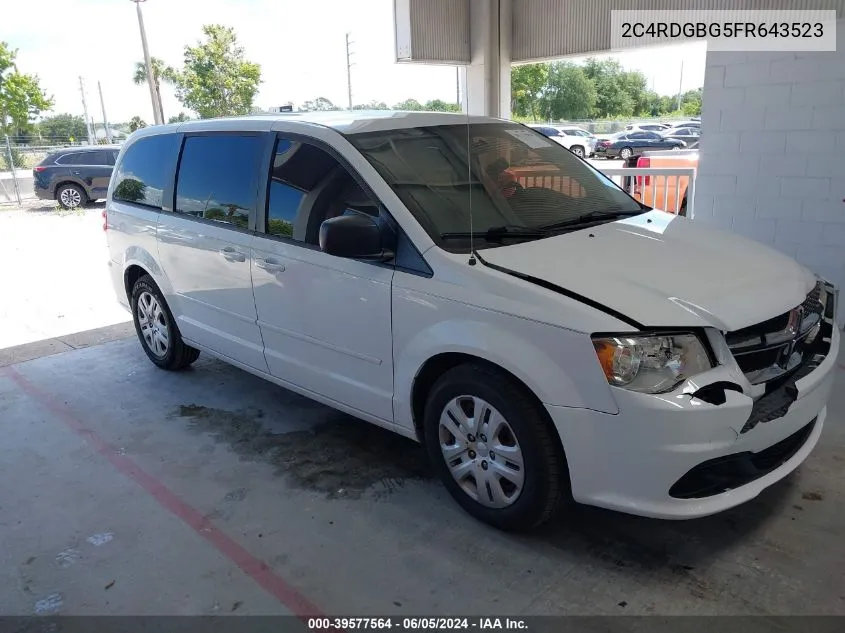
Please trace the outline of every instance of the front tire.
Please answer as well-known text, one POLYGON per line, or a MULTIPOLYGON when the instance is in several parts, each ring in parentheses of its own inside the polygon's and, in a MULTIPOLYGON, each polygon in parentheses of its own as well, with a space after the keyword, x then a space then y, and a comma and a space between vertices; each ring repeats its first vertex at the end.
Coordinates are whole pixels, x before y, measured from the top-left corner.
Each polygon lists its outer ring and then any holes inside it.
POLYGON ((449 370, 433 386, 426 402, 424 417, 425 445, 435 468, 449 493, 472 516, 502 530, 523 531, 532 529, 547 521, 571 496, 566 459, 547 413, 526 388, 499 370, 482 363, 468 363, 449 370))
POLYGON ((631 148, 625 147, 620 152, 620 158, 624 160, 628 160, 633 154, 633 152, 631 148))
POLYGON ((180 370, 187 367, 198 359, 200 351, 184 343, 171 312, 161 292, 149 275, 144 275, 136 281, 131 294, 131 306, 136 332, 143 348, 150 360, 160 368, 168 370, 180 370))
POLYGON ((585 151, 583 147, 576 145, 571 148, 571 152, 578 157, 583 159, 585 156, 585 151))
POLYGON ((88 203, 88 197, 84 190, 80 186, 73 184, 60 185, 56 192, 56 199, 62 208, 70 210, 79 208, 88 203))

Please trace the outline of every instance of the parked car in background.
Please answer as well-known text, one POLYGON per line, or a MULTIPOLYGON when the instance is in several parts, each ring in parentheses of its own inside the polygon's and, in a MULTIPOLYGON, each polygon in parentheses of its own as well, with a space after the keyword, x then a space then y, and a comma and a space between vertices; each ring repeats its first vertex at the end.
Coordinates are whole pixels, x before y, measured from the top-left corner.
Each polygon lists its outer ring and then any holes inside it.
POLYGON ((528 126, 568 149, 575 155, 583 158, 592 156, 597 141, 590 133, 576 126, 561 126, 532 124, 528 126))
POLYGON ((70 147, 51 153, 33 168, 33 185, 36 196, 42 199, 55 200, 64 208, 73 209, 106 197, 111 176, 120 147, 112 145, 70 147))
POLYGON ((667 124, 663 123, 642 123, 638 124, 630 124, 625 126, 625 131, 634 131, 639 130, 654 131, 658 132, 669 129, 671 126, 667 124))
MULTIPOLYGON (((184 369, 205 353, 291 390, 425 445, 432 467, 456 501, 472 515, 502 529, 533 529, 574 501, 656 518, 686 519, 713 514, 749 501, 796 469, 807 458, 823 434, 840 344, 834 287, 782 253, 754 240, 646 208, 560 145, 517 123, 459 114, 343 111, 216 119, 144 128, 133 134, 121 150, 104 213, 110 276, 118 301, 132 313, 140 345, 153 364, 165 370, 184 369), (497 177, 508 169, 520 182, 497 177)), ((191 374, 169 382, 171 388, 190 392, 191 374)), ((368 461, 381 458, 369 445, 368 461)))
POLYGON ((696 128, 700 129, 701 125, 701 120, 691 119, 693 120, 673 122, 670 127, 671 129, 680 128, 696 128))
POLYGON ((700 140, 701 134, 700 128, 696 127, 680 127, 678 128, 672 128, 663 132, 662 135, 665 138, 670 138, 683 141, 686 145, 686 149, 698 149, 698 145, 700 140))
POLYGON ((649 150, 680 150, 686 146, 685 142, 672 138, 665 138, 657 132, 642 130, 636 130, 628 132, 620 132, 606 140, 598 140, 595 151, 597 157, 613 158, 618 157, 625 160, 649 150))

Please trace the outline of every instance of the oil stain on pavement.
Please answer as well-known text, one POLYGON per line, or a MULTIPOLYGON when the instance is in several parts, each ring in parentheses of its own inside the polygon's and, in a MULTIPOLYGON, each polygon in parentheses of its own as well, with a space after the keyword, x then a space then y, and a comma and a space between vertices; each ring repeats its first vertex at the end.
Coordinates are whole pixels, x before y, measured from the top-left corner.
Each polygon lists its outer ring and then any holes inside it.
POLYGON ((209 435, 215 443, 225 443, 244 460, 264 462, 273 466, 277 475, 287 477, 291 483, 299 488, 323 493, 330 498, 359 498, 371 488, 378 487, 377 497, 397 491, 403 487, 405 481, 431 479, 433 475, 423 447, 396 434, 338 412, 327 410, 327 421, 315 426, 311 430, 274 433, 265 426, 263 412, 259 410, 230 411, 191 404, 180 405, 170 417, 187 419, 191 431, 209 435))

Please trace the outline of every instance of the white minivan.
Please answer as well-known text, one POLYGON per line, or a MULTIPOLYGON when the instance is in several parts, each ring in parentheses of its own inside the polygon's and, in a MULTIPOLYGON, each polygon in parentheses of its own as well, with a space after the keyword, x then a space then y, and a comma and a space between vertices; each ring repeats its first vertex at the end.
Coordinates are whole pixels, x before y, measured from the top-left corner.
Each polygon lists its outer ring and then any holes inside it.
POLYGON ((111 274, 119 301, 132 313, 142 348, 156 366, 170 370, 186 368, 203 352, 299 393, 422 443, 449 492, 473 516, 504 529, 530 529, 573 501, 650 517, 681 519, 709 515, 747 501, 795 469, 809 455, 823 430, 839 344, 835 288, 791 259, 760 244, 640 204, 588 164, 537 132, 515 122, 443 113, 329 112, 209 120, 146 128, 133 134, 119 153, 105 212, 111 274))

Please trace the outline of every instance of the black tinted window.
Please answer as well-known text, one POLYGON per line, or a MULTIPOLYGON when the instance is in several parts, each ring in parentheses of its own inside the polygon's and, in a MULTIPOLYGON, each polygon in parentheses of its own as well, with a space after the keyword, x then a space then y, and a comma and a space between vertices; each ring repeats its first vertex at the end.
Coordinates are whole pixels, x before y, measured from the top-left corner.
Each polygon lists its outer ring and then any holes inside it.
POLYGON ((305 167, 296 165, 301 158, 294 160, 295 155, 302 151, 304 156, 308 154, 315 155, 309 146, 279 138, 276 145, 273 164, 271 168, 266 224, 266 232, 272 235, 293 238, 293 227, 301 203, 308 191, 301 185, 312 184, 305 176, 305 167))
POLYGON ((168 171, 173 155, 178 149, 176 135, 167 134, 141 138, 128 148, 114 174, 115 184, 113 199, 160 208, 162 203, 162 194, 169 177, 168 171))
POLYGON ((175 211, 234 225, 241 228, 248 228, 250 213, 255 206, 263 140, 260 136, 221 135, 186 137, 177 177, 175 211))
POLYGON ((345 168, 332 156, 316 146, 280 138, 277 144, 270 176, 270 186, 267 211, 267 233, 278 236, 292 238, 316 244, 319 226, 325 219, 351 213, 363 213, 374 216, 379 215, 378 207, 361 188, 345 168), (313 206, 309 204, 310 214, 302 235, 294 236, 294 226, 306 195, 318 189, 312 200, 313 206))
POLYGON ((73 153, 65 154, 59 158, 57 162, 64 165, 75 165, 88 164, 87 156, 88 152, 75 152, 73 153))

